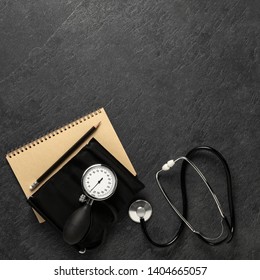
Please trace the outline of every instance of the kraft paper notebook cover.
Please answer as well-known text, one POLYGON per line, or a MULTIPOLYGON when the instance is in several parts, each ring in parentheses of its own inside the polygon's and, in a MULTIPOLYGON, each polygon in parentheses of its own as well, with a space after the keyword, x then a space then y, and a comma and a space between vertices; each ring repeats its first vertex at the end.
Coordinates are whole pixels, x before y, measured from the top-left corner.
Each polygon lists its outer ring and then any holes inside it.
MULTIPOLYGON (((101 125, 87 141, 69 158, 48 177, 50 177, 62 168, 72 157, 76 155, 81 148, 87 144, 92 137, 94 137, 120 162, 134 175, 137 175, 113 127, 103 107, 101 108, 60 128, 45 135, 7 154, 6 158, 12 169, 27 198, 28 198, 43 185, 45 181, 34 191, 30 191, 29 186, 41 175, 83 135, 94 125, 101 121, 101 125)), ((45 221, 36 213, 39 222, 45 221)))

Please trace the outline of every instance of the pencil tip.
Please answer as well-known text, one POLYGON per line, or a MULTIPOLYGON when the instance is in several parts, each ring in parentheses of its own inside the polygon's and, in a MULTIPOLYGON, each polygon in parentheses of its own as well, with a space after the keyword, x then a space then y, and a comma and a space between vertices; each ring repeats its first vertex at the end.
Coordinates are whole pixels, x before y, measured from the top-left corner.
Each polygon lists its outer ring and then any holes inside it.
POLYGON ((98 128, 100 126, 101 122, 101 120, 96 126, 95 124, 95 128, 98 128))

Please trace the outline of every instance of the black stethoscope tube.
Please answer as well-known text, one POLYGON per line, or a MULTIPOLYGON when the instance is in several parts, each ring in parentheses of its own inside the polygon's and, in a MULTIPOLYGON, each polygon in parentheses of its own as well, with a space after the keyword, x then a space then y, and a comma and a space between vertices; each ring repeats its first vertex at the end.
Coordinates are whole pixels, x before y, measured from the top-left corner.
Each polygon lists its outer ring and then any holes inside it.
MULTIPOLYGON (((225 241, 230 242, 232 239, 234 234, 235 222, 235 216, 233 199, 232 186, 232 182, 230 170, 227 162, 221 153, 219 152, 215 149, 209 146, 201 146, 195 148, 188 152, 186 156, 188 159, 192 159, 192 158, 197 152, 202 151, 206 151, 211 153, 217 157, 219 159, 223 166, 225 171, 227 188, 228 200, 229 209, 230 217, 230 224, 226 216, 224 215, 222 223, 223 222, 224 222, 228 229, 229 233, 223 240, 216 242, 211 242, 200 234, 201 233, 197 233, 198 237, 208 244, 213 246, 221 244, 225 241)), ((181 171, 181 186, 187 187, 186 186, 186 172, 188 164, 184 161, 182 164, 181 171)))
MULTIPOLYGON (((201 233, 190 228, 198 237, 206 243, 212 246, 219 245, 225 241, 230 242, 232 238, 234 233, 235 221, 235 217, 233 200, 232 191, 232 183, 230 171, 227 163, 224 157, 218 151, 211 147, 207 146, 201 146, 193 149, 187 153, 186 158, 190 160, 197 152, 202 151, 206 151, 211 153, 217 157, 221 162, 224 168, 226 177, 227 188, 228 200, 230 216, 230 223, 226 216, 222 212, 222 218, 221 222, 222 226, 222 230, 224 230, 224 226, 226 226, 228 233, 226 237, 218 241, 213 241, 213 238, 208 238, 201 234, 201 233)), ((146 237, 154 246, 161 247, 166 247, 172 245, 179 237, 184 227, 185 223, 187 224, 187 204, 186 181, 186 172, 188 164, 186 161, 183 161, 181 168, 180 180, 182 199, 182 215, 185 220, 181 218, 181 223, 178 229, 173 238, 169 241, 165 243, 158 243, 153 240, 148 233, 145 220, 142 218, 140 218, 141 227, 146 237)), ((160 187, 162 192, 166 199, 170 202, 170 199, 161 186, 160 187)), ((211 192, 215 195, 213 191, 211 192)))
MULTIPOLYGON (((167 247, 173 244, 179 237, 184 228, 185 224, 182 220, 177 231, 174 236, 170 241, 163 243, 158 243, 153 240, 152 239, 149 234, 147 230, 146 223, 144 219, 140 217, 140 221, 141 227, 146 237, 149 241, 151 243, 155 246, 158 247, 167 247)), ((182 214, 186 219, 187 217, 187 201, 186 186, 185 184, 181 186, 182 204, 182 214)), ((164 195, 170 200, 170 199, 166 193, 164 191, 164 195)))

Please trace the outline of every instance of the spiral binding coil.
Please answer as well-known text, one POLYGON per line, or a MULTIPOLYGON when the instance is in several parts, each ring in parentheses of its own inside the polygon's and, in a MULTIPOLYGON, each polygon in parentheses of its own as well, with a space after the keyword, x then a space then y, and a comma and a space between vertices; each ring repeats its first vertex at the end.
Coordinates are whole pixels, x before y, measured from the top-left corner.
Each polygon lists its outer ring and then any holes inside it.
POLYGON ((86 115, 80 117, 72 121, 71 122, 59 127, 36 139, 30 142, 18 147, 13 150, 12 150, 7 153, 7 157, 10 158, 14 157, 24 152, 29 149, 30 149, 39 144, 61 133, 62 133, 68 129, 69 129, 99 114, 102 112, 101 108, 86 115))

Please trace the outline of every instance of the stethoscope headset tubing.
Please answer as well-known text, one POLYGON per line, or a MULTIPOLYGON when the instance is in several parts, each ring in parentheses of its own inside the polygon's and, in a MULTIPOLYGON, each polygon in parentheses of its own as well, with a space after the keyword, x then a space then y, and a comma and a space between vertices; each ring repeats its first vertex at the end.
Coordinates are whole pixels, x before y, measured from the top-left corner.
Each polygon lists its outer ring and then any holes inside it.
POLYGON ((168 203, 175 212, 179 217, 181 221, 179 227, 174 236, 170 241, 163 243, 159 243, 153 240, 148 232, 145 221, 141 216, 140 221, 141 227, 144 234, 150 243, 158 247, 167 247, 173 244, 180 236, 183 230, 185 225, 203 241, 209 245, 214 246, 222 244, 224 242, 229 242, 233 239, 235 224, 235 216, 233 199, 232 188, 232 182, 230 170, 226 160, 220 152, 209 146, 199 146, 189 151, 185 157, 178 158, 175 162, 181 159, 185 159, 182 163, 180 175, 180 181, 182 200, 182 214, 177 209, 172 203, 169 197, 164 190, 160 183, 159 179, 159 175, 163 170, 158 171, 156 174, 156 178, 158 186, 163 195, 168 203), (221 221, 222 231, 219 236, 215 238, 211 238, 207 237, 200 232, 195 230, 187 220, 187 212, 188 205, 186 187, 186 173, 188 164, 192 165, 192 166, 199 174, 208 188, 215 201, 221 216, 221 221), (204 176, 194 163, 190 160, 200 151, 204 151, 209 152, 216 156, 220 161, 225 171, 229 209, 230 223, 229 221, 223 212, 221 205, 212 189, 204 176), (224 231, 224 227, 226 227, 228 233, 223 239, 217 240, 223 235, 224 231))

